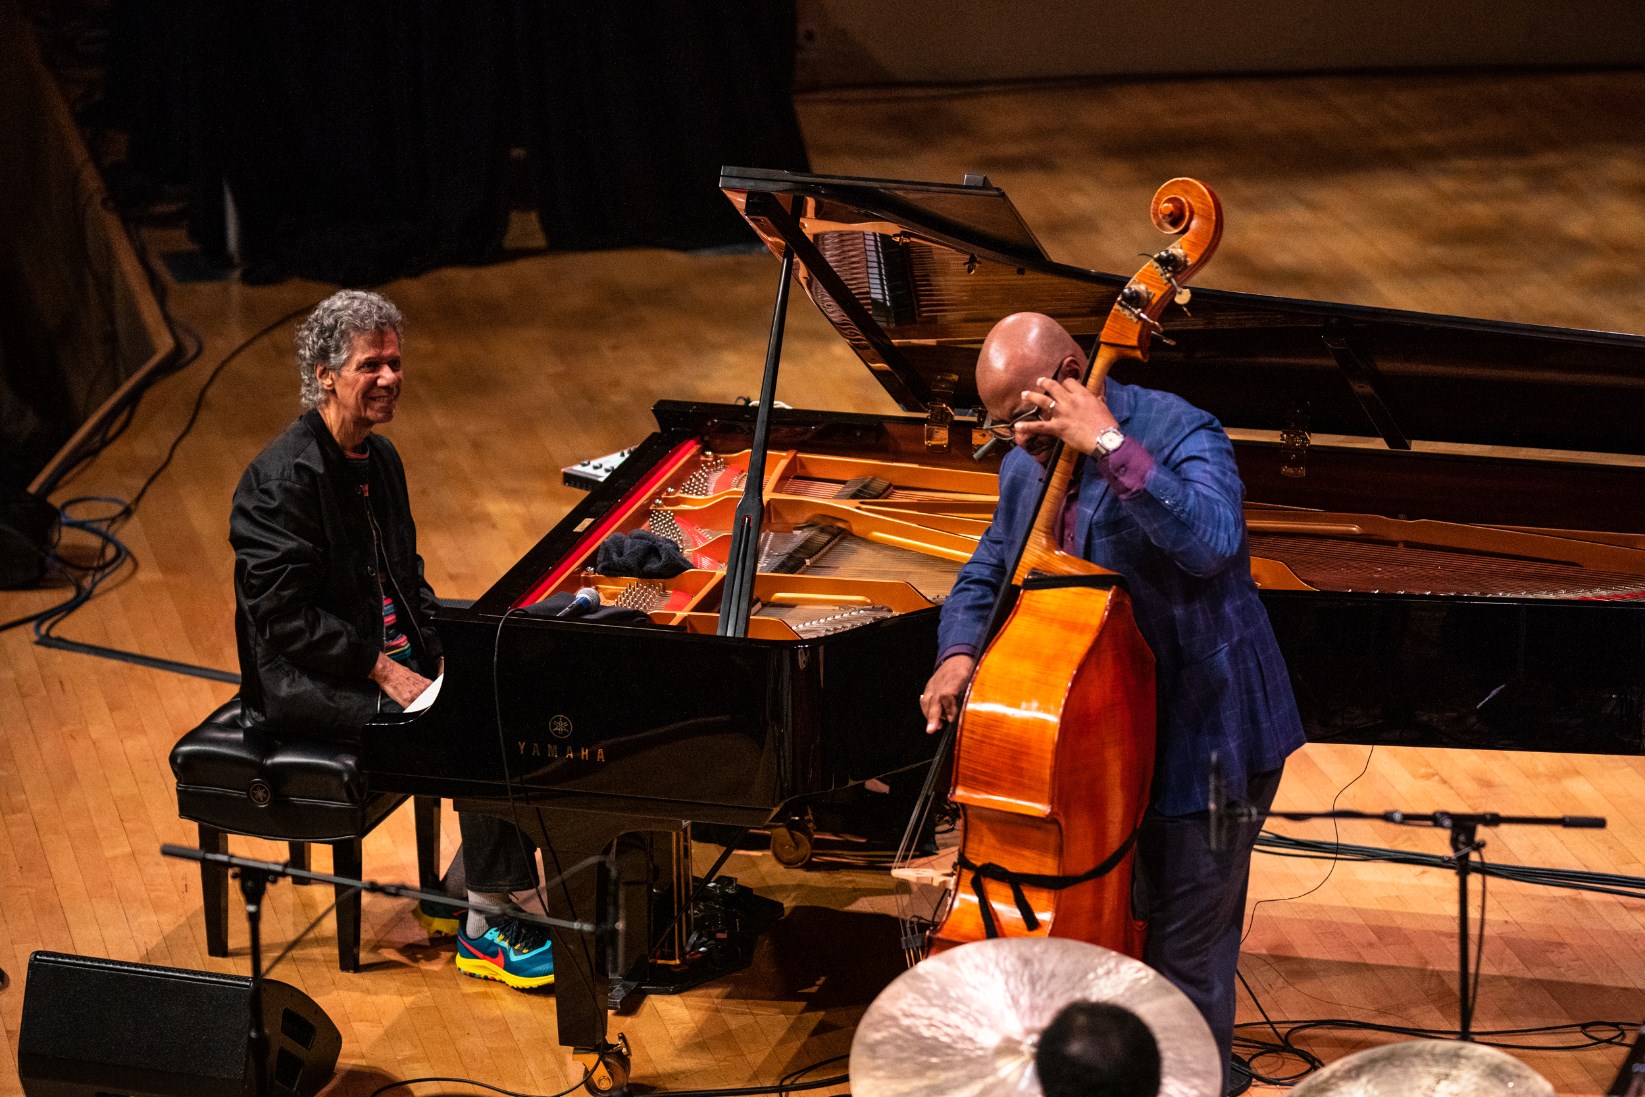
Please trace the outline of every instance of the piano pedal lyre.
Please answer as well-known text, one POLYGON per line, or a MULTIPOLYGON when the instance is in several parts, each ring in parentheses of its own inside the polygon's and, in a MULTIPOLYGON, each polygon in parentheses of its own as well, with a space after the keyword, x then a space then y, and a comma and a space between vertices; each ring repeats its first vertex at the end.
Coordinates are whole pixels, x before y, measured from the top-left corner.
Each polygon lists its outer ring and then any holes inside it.
POLYGON ((668 909, 655 912, 654 917, 666 917, 668 930, 656 944, 651 956, 652 963, 676 966, 686 963, 690 941, 696 929, 692 900, 695 884, 692 872, 690 821, 683 821, 678 829, 657 835, 653 848, 653 858, 664 862, 655 870, 659 883, 664 882, 664 897, 668 909))

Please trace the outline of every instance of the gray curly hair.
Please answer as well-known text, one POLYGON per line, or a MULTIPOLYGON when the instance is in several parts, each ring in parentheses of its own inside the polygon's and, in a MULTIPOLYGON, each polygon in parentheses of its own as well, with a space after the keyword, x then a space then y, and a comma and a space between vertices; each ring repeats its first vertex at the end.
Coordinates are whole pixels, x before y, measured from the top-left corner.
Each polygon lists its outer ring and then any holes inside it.
POLYGON ((394 304, 378 294, 367 291, 343 290, 330 296, 318 305, 298 329, 296 341, 297 362, 301 377, 300 402, 305 409, 316 408, 324 396, 314 369, 321 363, 338 370, 348 360, 355 338, 392 330, 398 338, 403 336, 404 316, 394 304))

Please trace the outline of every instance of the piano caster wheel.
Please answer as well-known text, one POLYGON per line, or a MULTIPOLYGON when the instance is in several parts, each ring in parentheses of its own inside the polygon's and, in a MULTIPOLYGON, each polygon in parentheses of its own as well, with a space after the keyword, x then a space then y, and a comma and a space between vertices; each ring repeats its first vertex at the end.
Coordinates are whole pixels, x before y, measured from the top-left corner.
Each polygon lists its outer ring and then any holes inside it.
POLYGON ((619 1034, 616 1044, 607 1045, 599 1051, 576 1051, 573 1058, 583 1065, 587 1073, 583 1085, 584 1090, 598 1097, 621 1097, 628 1094, 628 1084, 630 1073, 630 1054, 625 1035, 619 1034))
POLYGON ((790 868, 799 868, 810 860, 813 850, 813 832, 809 823, 799 820, 792 820, 787 823, 771 827, 769 832, 771 852, 778 863, 790 868))

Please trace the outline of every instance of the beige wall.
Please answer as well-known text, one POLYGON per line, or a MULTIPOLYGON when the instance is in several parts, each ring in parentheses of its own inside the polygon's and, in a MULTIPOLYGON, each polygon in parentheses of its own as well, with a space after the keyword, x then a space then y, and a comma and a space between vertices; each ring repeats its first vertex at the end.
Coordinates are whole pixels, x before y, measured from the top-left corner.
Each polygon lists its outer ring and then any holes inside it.
POLYGON ((800 43, 796 83, 802 88, 898 83, 936 83, 1097 76, 1543 65, 1645 65, 1645 0, 1366 0, 1243 0, 1237 4, 1179 0, 1121 3, 1110 0, 1030 0, 1018 3, 977 0, 798 0, 800 43))

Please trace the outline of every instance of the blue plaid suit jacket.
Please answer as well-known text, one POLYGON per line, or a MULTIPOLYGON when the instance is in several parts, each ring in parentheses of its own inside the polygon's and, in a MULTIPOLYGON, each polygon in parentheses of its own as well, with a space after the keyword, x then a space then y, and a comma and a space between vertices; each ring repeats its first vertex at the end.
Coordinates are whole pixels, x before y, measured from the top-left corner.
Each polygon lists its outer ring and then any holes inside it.
MULTIPOLYGON (((1229 796, 1244 797, 1249 776, 1278 768, 1305 739, 1286 668, 1252 578, 1242 506, 1243 490, 1229 439, 1215 418, 1173 395, 1107 380, 1105 396, 1125 436, 1138 442, 1155 461, 1142 492, 1122 500, 1089 457, 1085 462, 1071 521, 1079 554, 1124 577, 1140 630, 1156 657, 1158 741, 1152 804, 1165 815, 1187 815, 1207 808, 1210 759, 1215 751, 1226 770, 1229 796)), ((1006 563, 1028 526, 1043 469, 1028 452, 1016 448, 1001 463, 999 507, 972 560, 964 566, 940 616, 939 651, 980 650, 997 590, 1006 577, 1006 563)))

